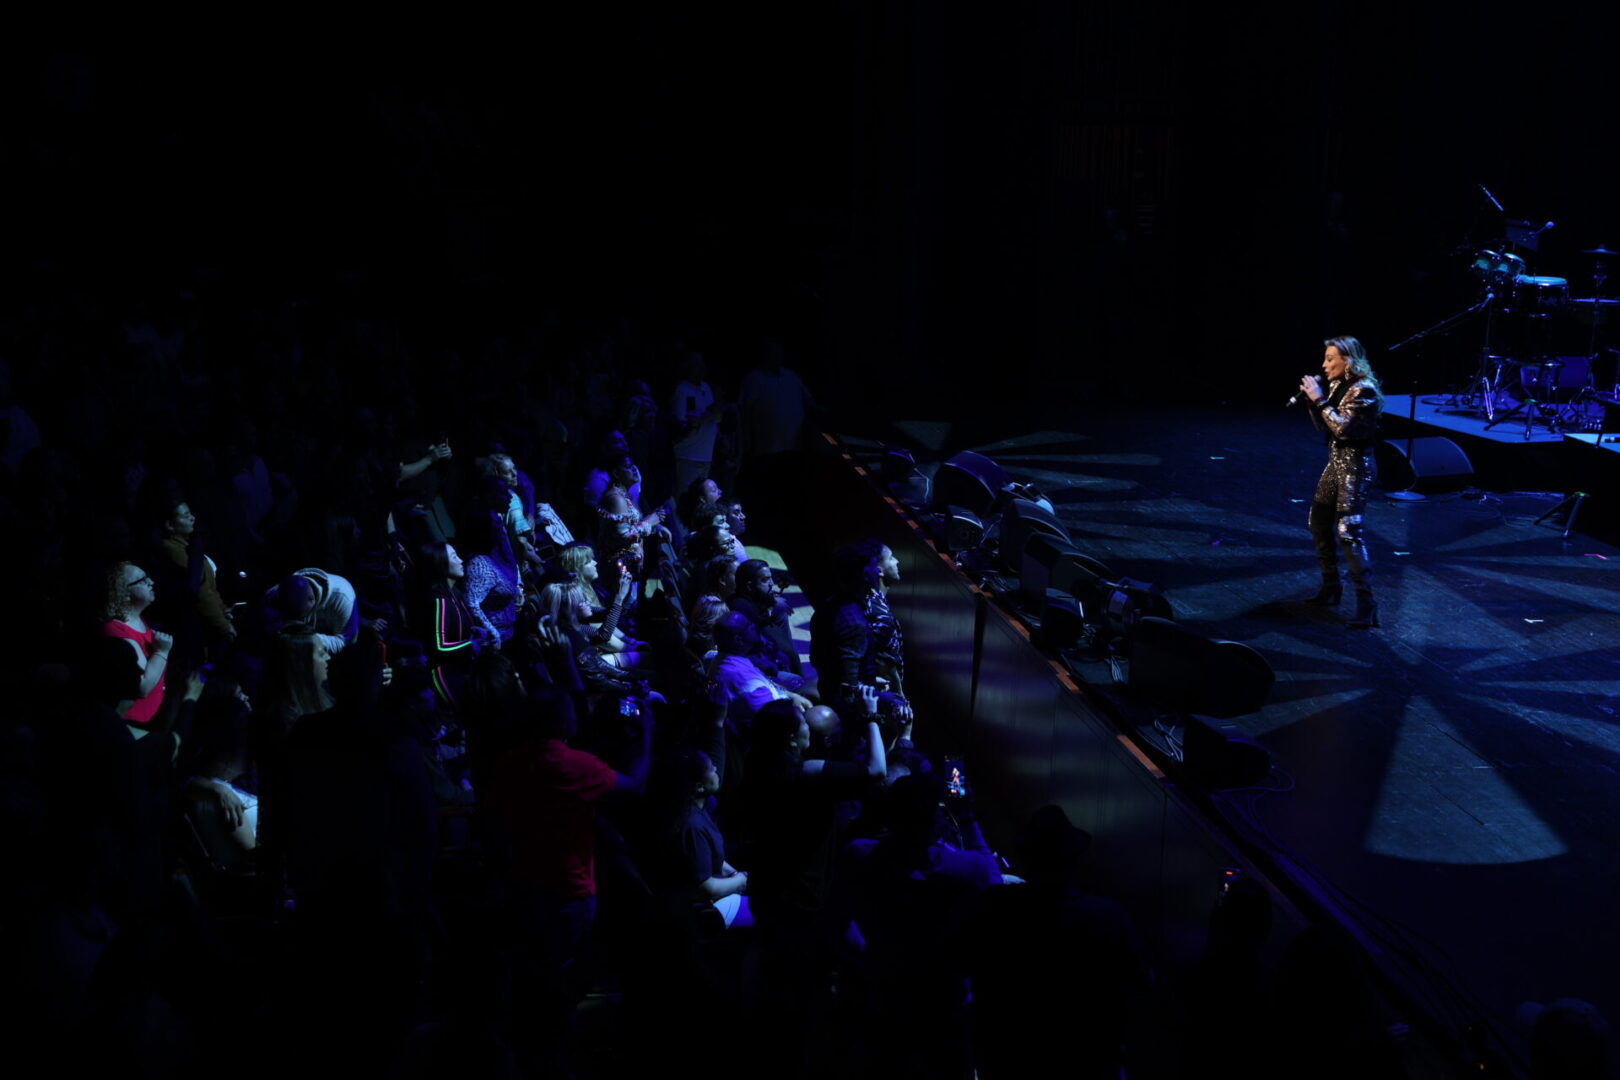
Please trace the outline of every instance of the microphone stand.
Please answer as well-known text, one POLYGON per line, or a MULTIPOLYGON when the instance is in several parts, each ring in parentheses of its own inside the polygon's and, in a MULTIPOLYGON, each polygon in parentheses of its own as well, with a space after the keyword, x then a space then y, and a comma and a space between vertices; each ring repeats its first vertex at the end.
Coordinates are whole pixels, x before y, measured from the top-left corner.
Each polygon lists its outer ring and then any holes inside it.
MULTIPOLYGON (((1387 349, 1385 353, 1392 353, 1459 324, 1491 306, 1496 298, 1494 291, 1487 290, 1481 300, 1463 311, 1454 314, 1427 328, 1422 329, 1387 349)), ((1418 378, 1414 370, 1409 401, 1408 419, 1409 423, 1405 449, 1406 460, 1410 469, 1415 435, 1415 413, 1418 394, 1418 378)), ((1420 501, 1427 497, 1423 494, 1412 490, 1418 479, 1415 468, 1412 468, 1413 476, 1407 488, 1398 492, 1386 492, 1387 497, 1403 501, 1420 501)), ((1488 395, 1493 393, 1495 389, 1487 384, 1485 391, 1488 395)))

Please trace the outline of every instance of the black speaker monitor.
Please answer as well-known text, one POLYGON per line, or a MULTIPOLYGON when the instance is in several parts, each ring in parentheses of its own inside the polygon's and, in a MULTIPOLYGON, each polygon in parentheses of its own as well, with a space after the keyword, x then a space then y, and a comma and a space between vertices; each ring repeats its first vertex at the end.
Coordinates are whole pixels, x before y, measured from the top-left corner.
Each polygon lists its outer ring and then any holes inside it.
POLYGON ((1408 440, 1392 440, 1377 444, 1375 454, 1380 486, 1389 491, 1409 490, 1426 494, 1436 492, 1462 490, 1471 482, 1474 470, 1465 452, 1449 438, 1435 436, 1411 439, 1410 458, 1407 451, 1408 440))
POLYGON ((1005 507, 1000 524, 1000 559, 1008 570, 1021 570, 1025 548, 1032 538, 1038 535, 1068 543, 1071 537, 1053 512, 1040 504, 1026 499, 1014 499, 1005 507))
POLYGON ((990 516, 1001 499, 1003 490, 1010 482, 1010 478, 1004 469, 987 456, 971 451, 962 451, 939 467, 934 479, 933 495, 935 509, 942 509, 949 506, 964 507, 982 518, 990 516))
POLYGON ((1112 580, 1114 574, 1101 562, 1077 550, 1074 546, 1055 536, 1035 532, 1024 546, 1020 568, 1020 590, 1033 598, 1044 596, 1047 590, 1056 590, 1080 597, 1093 597, 1099 580, 1112 580))
POLYGON ((1085 614, 1082 602, 1070 595, 1056 590, 1048 590, 1040 610, 1039 641, 1051 649, 1068 649, 1076 647, 1084 636, 1086 624, 1085 614))

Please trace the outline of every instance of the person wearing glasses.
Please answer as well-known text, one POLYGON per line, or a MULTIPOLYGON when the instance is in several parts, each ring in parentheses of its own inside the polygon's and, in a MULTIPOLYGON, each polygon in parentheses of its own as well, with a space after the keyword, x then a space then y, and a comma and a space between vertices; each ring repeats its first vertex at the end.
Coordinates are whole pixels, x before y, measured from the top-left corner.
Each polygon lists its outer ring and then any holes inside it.
POLYGON ((123 714, 124 721, 138 731, 148 730, 163 703, 166 671, 174 638, 146 623, 143 616, 155 599, 153 578, 139 567, 124 561, 116 564, 106 576, 107 594, 103 612, 102 632, 109 637, 127 640, 138 655, 142 676, 139 688, 140 696, 131 702, 123 714))

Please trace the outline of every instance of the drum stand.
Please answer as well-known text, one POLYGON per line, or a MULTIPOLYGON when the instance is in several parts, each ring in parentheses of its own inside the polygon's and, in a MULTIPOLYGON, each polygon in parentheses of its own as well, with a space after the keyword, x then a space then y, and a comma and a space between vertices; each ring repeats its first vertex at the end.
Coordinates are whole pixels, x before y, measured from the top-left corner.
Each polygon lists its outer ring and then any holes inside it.
POLYGON ((1493 285, 1486 291, 1483 299, 1461 315, 1445 321, 1439 326, 1447 326, 1457 319, 1483 310, 1485 314, 1484 329, 1478 369, 1463 388, 1446 403, 1449 407, 1481 411, 1488 420, 1494 420, 1496 409, 1496 396, 1500 386, 1502 368, 1509 360, 1505 357, 1492 354, 1491 345, 1494 304, 1498 287, 1493 285))
MULTIPOLYGON (((1527 442, 1532 438, 1535 422, 1544 421, 1552 434, 1563 434, 1563 421, 1560 409, 1555 406, 1550 408, 1542 403, 1554 396, 1558 383, 1558 374, 1564 363, 1552 355, 1550 322, 1547 314, 1532 314, 1524 317, 1523 321, 1528 322, 1526 342, 1539 369, 1532 385, 1524 386, 1521 373, 1521 384, 1527 393, 1524 400, 1506 412, 1494 415, 1489 408, 1485 431, 1522 413, 1524 421, 1524 438, 1527 442), (1528 333, 1532 329, 1538 331, 1532 335, 1528 333)), ((1500 367, 1496 382, 1500 384, 1500 367)))
POLYGON ((1535 397, 1534 393, 1548 394, 1556 384, 1557 370, 1562 366, 1560 362, 1545 358, 1542 363, 1542 372, 1535 388, 1522 402, 1510 410, 1491 419, 1485 424, 1485 431, 1521 413, 1525 424, 1523 437, 1527 441, 1532 438, 1534 424, 1538 420, 1544 421, 1552 434, 1563 434, 1563 421, 1558 409, 1548 409, 1535 397))

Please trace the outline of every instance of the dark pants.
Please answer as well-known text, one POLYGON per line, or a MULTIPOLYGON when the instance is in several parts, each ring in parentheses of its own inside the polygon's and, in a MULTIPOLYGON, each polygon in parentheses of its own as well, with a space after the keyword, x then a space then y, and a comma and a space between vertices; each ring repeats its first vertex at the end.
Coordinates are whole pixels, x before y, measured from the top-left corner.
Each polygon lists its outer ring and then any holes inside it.
POLYGON ((515 913, 516 946, 512 971, 513 1045, 520 1058, 539 1076, 567 1075, 572 1038, 573 1014, 591 986, 590 951, 596 912, 596 896, 570 897, 519 888, 515 913))
POLYGON ((1331 448, 1329 461, 1319 479, 1309 514, 1309 524, 1324 581, 1338 582, 1338 557, 1342 553, 1357 593, 1370 594, 1370 561, 1363 533, 1363 523, 1367 492, 1376 478, 1371 449, 1337 445, 1331 448))

